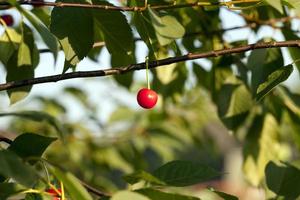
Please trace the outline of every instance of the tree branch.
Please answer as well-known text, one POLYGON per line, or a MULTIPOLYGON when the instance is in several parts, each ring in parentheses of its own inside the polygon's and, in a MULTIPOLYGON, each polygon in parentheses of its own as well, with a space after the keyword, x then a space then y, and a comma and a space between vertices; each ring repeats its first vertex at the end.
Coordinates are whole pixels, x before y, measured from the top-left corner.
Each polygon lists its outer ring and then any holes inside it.
POLYGON ((105 192, 99 190, 93 187, 86 183, 81 180, 80 179, 81 185, 82 185, 86 188, 88 192, 92 193, 100 197, 107 197, 111 196, 111 195, 105 192))
MULTIPOLYGON (((47 6, 54 7, 66 7, 87 8, 98 9, 116 11, 128 11, 130 12, 143 11, 147 9, 147 7, 143 6, 144 7, 137 6, 133 7, 123 6, 101 5, 76 3, 52 2, 36 1, 32 0, 26 0, 24 1, 18 2, 23 5, 47 6)), ((176 4, 175 0, 173 4, 163 5, 148 5, 151 9, 160 10, 174 9, 192 7, 221 6, 232 7, 237 4, 251 3, 255 3, 262 2, 262 0, 234 0, 236 1, 218 2, 197 2, 181 4, 176 4)), ((6 3, 1 3, 0 5, 5 7, 9 6, 9 2, 4 2, 6 3)))
MULTIPOLYGON (((57 75, 48 76, 35 78, 31 79, 11 81, 0 85, 0 91, 5 90, 26 86, 50 82, 55 82, 63 80, 76 78, 95 77, 115 75, 124 74, 132 71, 144 69, 146 68, 145 62, 141 63, 133 64, 130 65, 100 70, 90 71, 83 71, 73 72, 57 75)), ((176 57, 171 57, 164 59, 152 61, 149 62, 149 69, 171 64, 181 62, 203 58, 217 57, 229 54, 241 53, 244 52, 257 49, 289 47, 293 47, 300 48, 300 40, 289 40, 291 41, 271 42, 262 43, 262 42, 238 47, 230 48, 201 53, 191 53, 184 55, 176 57)))
POLYGON ((13 141, 5 137, 0 136, 0 142, 4 142, 8 144, 11 144, 13 141))

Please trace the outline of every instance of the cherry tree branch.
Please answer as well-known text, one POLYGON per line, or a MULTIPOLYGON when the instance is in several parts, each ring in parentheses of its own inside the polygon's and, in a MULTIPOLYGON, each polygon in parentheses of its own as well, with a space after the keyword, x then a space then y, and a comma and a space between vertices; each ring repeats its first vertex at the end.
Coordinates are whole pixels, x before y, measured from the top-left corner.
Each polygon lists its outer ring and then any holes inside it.
POLYGON ((4 142, 8 144, 11 144, 12 142, 13 141, 5 137, 0 136, 0 142, 4 142))
MULTIPOLYGON (((147 9, 147 6, 138 6, 132 7, 124 6, 102 5, 89 4, 85 3, 84 4, 80 3, 76 3, 54 2, 49 2, 30 0, 19 1, 20 4, 25 5, 45 6, 56 7, 66 7, 87 8, 98 9, 116 11, 128 11, 130 12, 143 11, 147 9)), ((198 1, 191 3, 177 4, 175 0, 173 4, 161 5, 148 5, 151 9, 160 10, 175 9, 191 7, 224 6, 228 7, 229 8, 233 7, 235 5, 247 3, 255 3, 264 2, 261 0, 234 0, 236 1, 208 2, 198 2, 198 1)), ((1 3, 2 6, 9 6, 9 4, 5 2, 6 3, 1 3)))
MULTIPOLYGON (((146 67, 145 62, 140 63, 100 70, 90 71, 83 71, 73 72, 57 75, 46 76, 23 80, 18 80, 0 84, 0 91, 32 85, 44 83, 62 81, 62 80, 78 78, 95 77, 108 76, 112 75, 116 75, 128 73, 132 71, 145 69, 146 67)), ((272 48, 291 47, 300 48, 300 40, 289 40, 291 41, 269 42, 262 42, 231 48, 227 48, 208 52, 200 53, 191 53, 184 55, 175 57, 171 57, 164 59, 152 61, 149 62, 149 69, 155 68, 161 66, 192 60, 204 58, 216 57, 225 55, 230 54, 240 53, 252 50, 259 49, 272 48)))

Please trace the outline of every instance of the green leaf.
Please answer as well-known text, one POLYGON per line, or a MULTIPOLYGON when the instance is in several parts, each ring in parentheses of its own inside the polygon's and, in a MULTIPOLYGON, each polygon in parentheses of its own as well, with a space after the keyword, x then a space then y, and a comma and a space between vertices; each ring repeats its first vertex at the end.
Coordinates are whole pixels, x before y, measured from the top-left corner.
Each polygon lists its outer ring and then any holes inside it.
MULTIPOLYGON (((286 28, 281 30, 283 31, 282 32, 286 40, 299 40, 300 38, 292 31, 286 28)), ((288 50, 290 54, 290 55, 294 61, 299 60, 300 58, 300 49, 298 48, 288 48, 288 50)), ((299 73, 300 71, 300 62, 296 62, 295 65, 297 66, 299 73)), ((300 9, 300 1, 299 3, 299 11, 300 9)), ((299 13, 300 15, 300 12, 299 13)))
MULTIPOLYGON (((112 11, 103 10, 102 9, 100 13, 98 10, 94 10, 93 14, 95 21, 95 25, 99 27, 103 34, 105 43, 108 50, 111 54, 120 54, 129 55, 133 54, 134 46, 133 34, 124 14, 118 11, 110 12, 112 11)), ((110 3, 98 0, 92 0, 93 4, 100 5, 112 5, 110 3)))
POLYGON ((251 54, 248 60, 248 66, 252 73, 251 80, 251 87, 253 96, 254 96, 258 93, 257 90, 260 84, 261 84, 267 81, 269 75, 279 69, 284 65, 283 61, 283 57, 280 49, 269 49, 264 51, 267 51, 265 52, 261 50, 254 50, 251 54))
POLYGON ((152 44, 154 43, 156 38, 155 31, 153 27, 150 22, 150 20, 146 12, 135 12, 133 15, 133 21, 136 28, 141 38, 146 44, 148 47, 150 56, 156 57, 154 55, 155 49, 155 46, 152 44), (153 55, 151 55, 152 53, 153 55))
POLYGON ((153 172, 153 175, 166 184, 172 186, 180 187, 193 185, 199 183, 207 181, 217 177, 221 175, 220 173, 213 169, 207 166, 200 164, 188 161, 172 161, 160 167, 153 172))
MULTIPOLYGON (((82 8, 59 7, 55 7, 51 14, 51 20, 50 29, 53 34, 56 35, 59 40, 64 42, 65 45, 62 45, 63 49, 65 53, 65 58, 67 62, 74 65, 76 64, 75 60, 78 61, 83 59, 89 52, 93 46, 94 41, 93 22, 93 18, 90 10, 82 8), (66 49, 66 43, 70 45, 66 49), (79 59, 74 59, 75 55, 79 59), (73 53, 70 57, 70 51, 73 53)), ((57 1, 55 2, 74 3, 78 3, 87 4, 88 2, 84 0, 65 0, 61 1, 57 1)))
POLYGON ((278 136, 280 128, 279 125, 273 115, 268 114, 264 116, 260 115, 255 116, 249 129, 248 130, 245 142, 244 149, 244 163, 243 168, 245 176, 252 185, 257 186, 263 181, 265 167, 270 160, 274 160, 287 159, 280 154, 284 149, 280 144, 278 136))
MULTIPOLYGON (((135 63, 133 57, 127 54, 119 53, 121 54, 114 53, 111 57, 111 63, 112 67, 126 66, 131 64, 135 63)), ((128 88, 132 85, 133 79, 133 73, 125 73, 127 74, 118 75, 114 76, 114 78, 117 82, 123 86, 124 86, 128 88)))
POLYGON ((244 84, 234 78, 232 81, 228 81, 228 83, 223 84, 219 93, 218 94, 218 103, 217 101, 218 109, 218 113, 221 119, 226 126, 230 129, 234 130, 240 126, 244 121, 253 105, 251 94, 244 84))
POLYGON ((238 200, 238 198, 237 197, 223 192, 215 190, 214 188, 209 188, 209 190, 213 192, 223 199, 226 200, 238 200))
MULTIPOLYGON (((7 72, 6 81, 8 82, 13 81, 26 79, 30 79, 34 78, 34 68, 31 66, 24 66, 18 67, 18 52, 15 52, 9 60, 6 67, 7 68, 7 72)), ((22 87, 13 89, 10 89, 6 91, 9 96, 10 100, 10 104, 13 104, 25 98, 31 90, 32 86, 26 86, 22 87)))
MULTIPOLYGON (((34 41, 33 34, 30 28, 26 24, 22 23, 21 26, 22 33, 22 37, 21 44, 18 50, 14 52, 14 53, 8 61, 6 67, 7 71, 6 82, 26 79, 32 79, 34 76, 34 68, 38 65, 39 61, 39 51, 38 51, 34 41)), ((10 103, 13 104, 21 100, 26 97, 31 90, 32 86, 25 86, 23 87, 7 90, 7 94, 8 94, 10 99, 10 103)))
POLYGON ((52 116, 44 112, 36 111, 22 111, 18 112, 2 113, 0 113, 0 117, 7 116, 15 116, 29 119, 35 121, 40 122, 44 120, 48 123, 54 127, 60 137, 63 138, 65 131, 63 127, 57 119, 52 116))
POLYGON ((281 1, 282 0, 265 0, 269 5, 273 7, 277 10, 282 14, 283 14, 283 7, 281 1))
POLYGON ((134 192, 126 191, 120 191, 118 192, 111 197, 111 200, 151 200, 145 196, 142 195, 134 192))
POLYGON ((65 59, 63 73, 64 73, 70 68, 75 69, 77 63, 79 63, 81 59, 79 57, 74 50, 71 43, 69 42, 68 38, 63 38, 65 39, 60 40, 60 43, 65 54, 65 59))
POLYGON ((10 151, 6 150, 0 150, 0 174, 7 178, 12 178, 17 182, 25 186, 30 187, 38 180, 38 176, 37 175, 32 167, 24 163, 17 155, 10 151))
POLYGON ((152 24, 156 32, 156 35, 159 42, 162 46, 169 44, 175 39, 182 38, 185 33, 185 30, 183 26, 178 22, 176 18, 170 15, 166 15, 158 16, 160 15, 150 8, 148 8, 148 10, 152 24))
POLYGON ((38 32, 45 43, 50 50, 53 54, 54 55, 54 59, 56 60, 59 49, 58 42, 56 38, 55 37, 43 23, 43 22, 29 11, 25 9, 20 6, 17 6, 17 8, 30 22, 33 26, 38 32))
POLYGON ((12 195, 19 193, 25 190, 26 189, 21 186, 17 184, 13 183, 0 183, 0 199, 6 199, 12 195))
POLYGON ((300 16, 300 4, 299 0, 288 0, 288 3, 295 8, 296 15, 300 16))
POLYGON ((22 42, 19 47, 18 54, 18 66, 27 65, 31 65, 32 63, 31 58, 31 54, 30 49, 28 45, 26 43, 22 42))
POLYGON ((55 168, 51 170, 58 180, 62 181, 71 199, 90 200, 92 200, 92 198, 88 192, 86 190, 81 184, 79 180, 73 175, 69 172, 64 172, 57 168, 55 168))
POLYGON ((264 83, 260 84, 257 90, 257 93, 255 98, 259 101, 261 99, 267 94, 275 87, 282 82, 286 80, 290 76, 293 71, 293 65, 289 65, 282 67, 275 71, 268 76, 266 81, 264 83))
POLYGON ((171 193, 168 193, 153 189, 147 188, 148 189, 143 189, 135 190, 135 192, 137 192, 143 195, 148 197, 153 200, 200 200, 199 198, 190 196, 183 195, 171 193))
POLYGON ((297 198, 300 194, 300 190, 298 189, 300 186, 300 170, 293 166, 289 165, 278 165, 271 161, 267 165, 265 169, 266 179, 266 181, 268 188, 278 195, 280 196, 284 196, 284 199, 288 200, 292 200, 297 199, 297 198))
POLYGON ((8 148, 8 150, 10 150, 14 152, 19 156, 22 158, 33 157, 41 157, 43 153, 50 144, 56 140, 56 138, 48 137, 43 136, 31 133, 24 133, 17 137, 8 148))
POLYGON ((147 182, 160 185, 164 185, 164 182, 163 182, 151 174, 147 172, 143 171, 137 171, 131 174, 127 175, 126 175, 123 177, 125 181, 131 184, 134 184, 142 180, 147 182))
POLYGON ((193 63, 193 71, 197 78, 198 84, 202 86, 208 90, 211 89, 212 85, 211 87, 211 73, 208 71, 207 71, 201 66, 199 64, 193 63))
POLYGON ((20 34, 13 29, 9 28, 7 28, 0 38, 0 61, 6 66, 9 60, 14 53, 17 48, 19 43, 22 41, 22 37, 21 34, 20 34))

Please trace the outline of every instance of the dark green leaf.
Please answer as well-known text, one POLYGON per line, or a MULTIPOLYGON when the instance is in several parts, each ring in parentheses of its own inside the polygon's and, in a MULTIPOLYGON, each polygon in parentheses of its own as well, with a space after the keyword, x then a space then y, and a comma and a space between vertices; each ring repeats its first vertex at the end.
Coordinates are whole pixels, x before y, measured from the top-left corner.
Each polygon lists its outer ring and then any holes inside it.
POLYGON ((222 86, 221 90, 218 95, 219 96, 218 101, 218 113, 220 117, 226 126, 230 129, 237 129, 246 118, 249 111, 252 108, 253 104, 252 98, 250 93, 244 84, 238 82, 234 83, 235 81, 231 82, 233 83, 227 83, 222 86))
MULTIPOLYGON (((34 68, 31 66, 24 66, 18 67, 18 52, 15 52, 12 56, 8 62, 6 67, 7 69, 7 73, 6 80, 7 82, 12 81, 27 79, 31 79, 34 78, 34 68)), ((13 104, 21 100, 27 96, 30 91, 32 87, 33 86, 25 86, 23 87, 7 90, 7 94, 8 94, 10 99, 10 103, 13 104)))
POLYGON ((298 189, 300 186, 300 170, 293 166, 289 165, 278 165, 273 162, 269 162, 266 167, 265 172, 266 176, 266 180, 268 188, 278 195, 280 196, 284 196, 286 200, 292 200, 297 199, 297 198, 300 194, 300 190, 298 189))
POLYGON ((193 70, 197 78, 198 84, 199 84, 204 87, 208 90, 211 89, 211 73, 208 72, 210 71, 207 71, 201 66, 199 64, 193 63, 193 70))
POLYGON ((14 183, 0 183, 0 199, 2 200, 6 199, 12 195, 16 194, 23 191, 24 189, 23 187, 14 183))
POLYGON ((261 84, 267 81, 269 75, 271 74, 280 68, 284 65, 283 61, 283 57, 280 49, 276 48, 277 49, 259 50, 254 50, 251 54, 248 60, 248 66, 252 73, 251 82, 252 93, 254 96, 258 93, 257 90, 260 84, 261 84))
POLYGON ((179 187, 188 186, 207 181, 217 177, 221 175, 220 173, 213 169, 207 166, 200 164, 188 161, 172 161, 156 169, 153 173, 153 175, 166 184, 171 186, 175 186, 179 187))
POLYGON ((28 187, 31 187, 38 179, 38 177, 36 173, 32 167, 24 163, 17 155, 10 151, 6 150, 1 150, 0 153, 0 174, 7 178, 12 178, 19 183, 28 187))
POLYGON ((135 12, 133 15, 133 21, 138 32, 141 38, 146 44, 148 47, 150 56, 155 57, 154 55, 155 49, 155 45, 154 45, 156 38, 155 31, 153 27, 150 23, 150 20, 146 12, 135 12))
MULTIPOLYGON (((135 62, 132 56, 125 54, 112 54, 111 59, 111 63, 112 67, 124 66, 129 65, 135 62)), ((130 88, 131 85, 133 81, 133 73, 125 73, 127 74, 123 74, 120 76, 114 76, 114 79, 120 84, 128 88, 130 88)))
POLYGON ((24 133, 17 137, 8 148, 10 150, 14 152, 19 156, 22 158, 33 157, 41 157, 43 153, 50 144, 56 140, 56 138, 47 137, 31 133, 24 133))
MULTIPOLYGON (((118 11, 110 12, 112 11, 101 10, 101 12, 94 10, 93 14, 95 21, 95 25, 99 27, 103 34, 106 46, 108 50, 111 54, 115 54, 132 55, 134 48, 134 44, 133 35, 130 27, 126 19, 125 15, 118 11)), ((98 0, 93 0, 93 4, 100 5, 112 5, 110 3, 98 0)))
MULTIPOLYGON (((93 18, 90 10, 82 8, 59 7, 55 7, 51 14, 51 20, 50 29, 53 34, 61 41, 63 50, 64 50, 65 54, 66 63, 73 66, 65 66, 64 72, 68 68, 76 65, 78 61, 83 59, 89 52, 93 46, 94 41, 93 22, 93 18)), ((80 3, 87 4, 88 2, 84 0, 65 0, 61 1, 56 2, 73 3, 80 3)))
POLYGON ((267 78, 265 82, 260 84, 257 90, 256 99, 256 100, 260 100, 262 98, 267 94, 275 87, 279 84, 287 79, 293 71, 293 65, 287 65, 287 66, 279 68, 279 69, 270 74, 267 78))
POLYGON ((152 200, 200 200, 199 198, 190 196, 183 195, 171 193, 168 193, 153 189, 149 189, 151 188, 147 189, 143 189, 135 190, 135 192, 137 192, 143 195, 148 197, 152 200))

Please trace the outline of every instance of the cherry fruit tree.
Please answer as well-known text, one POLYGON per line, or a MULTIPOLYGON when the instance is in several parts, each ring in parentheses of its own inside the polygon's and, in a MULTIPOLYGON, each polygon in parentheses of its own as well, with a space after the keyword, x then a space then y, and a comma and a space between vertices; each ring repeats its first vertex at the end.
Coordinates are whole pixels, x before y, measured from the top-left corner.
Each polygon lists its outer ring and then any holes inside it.
MULTIPOLYGON (((97 107, 88 100, 86 92, 78 87, 64 87, 61 97, 69 95, 78 100, 91 120, 110 135, 96 136, 88 130, 89 124, 66 122, 66 108, 58 99, 38 96, 33 99, 44 106, 43 111, 27 110, 0 113, 1 117, 12 116, 13 120, 10 125, 15 133, 13 138, 7 133, 0 136, 0 199, 76 199, 80 200, 103 199, 162 200, 166 199, 183 200, 194 200, 201 199, 193 191, 211 181, 221 180, 227 173, 220 163, 225 155, 215 149, 234 140, 242 150, 242 175, 249 186, 260 188, 266 199, 295 199, 299 196, 300 178, 299 158, 300 138, 300 95, 296 88, 281 83, 293 75, 299 80, 300 60, 300 43, 299 36, 300 4, 299 0, 203 0, 199 1, 185 0, 137 0, 117 1, 95 0, 59 0, 55 1, 31 0, 1 0, 0 5, 1 13, 0 60, 5 72, 6 82, 0 84, 0 90, 5 91, 11 105, 30 97, 34 85, 71 79, 110 76, 121 87, 131 92, 137 83, 133 74, 138 70, 145 70, 148 87, 136 90, 138 103, 149 110, 138 111, 122 105, 111 115, 108 124, 102 125, 94 114, 97 107), (63 51, 64 61, 60 74, 35 77, 35 70, 39 67, 41 54, 48 54, 56 62, 63 51), (79 71, 76 66, 85 58, 99 64, 99 56, 105 50, 109 51, 111 67, 99 66, 98 70, 79 71), (221 11, 230 13, 243 21, 243 25, 223 28, 221 11), (242 34, 241 30, 247 30, 249 34, 237 40, 229 40, 227 36, 233 31, 242 34), (143 62, 137 62, 139 54, 138 43, 142 43, 147 50, 147 55, 143 62), (274 32, 273 37, 262 34, 266 27, 274 32), (12 10, 20 16, 8 14, 12 10), (217 132, 217 138, 212 137, 212 132, 217 132), (187 86, 191 81, 193 86, 187 86)), ((207 191, 221 199, 237 199, 242 196, 208 186, 207 191)))

